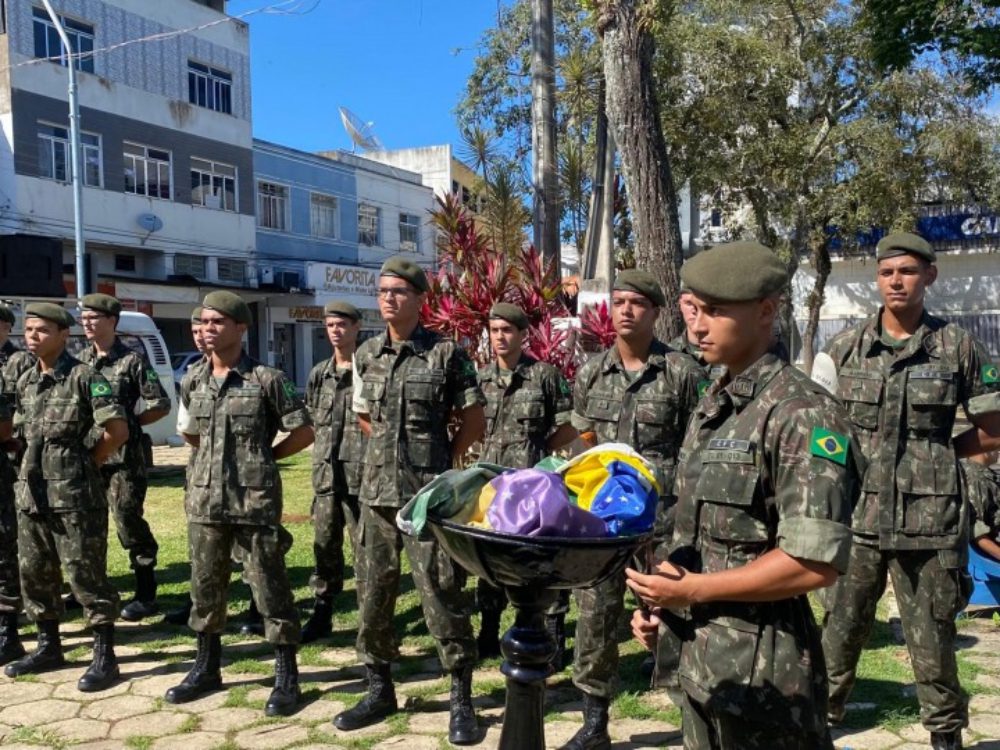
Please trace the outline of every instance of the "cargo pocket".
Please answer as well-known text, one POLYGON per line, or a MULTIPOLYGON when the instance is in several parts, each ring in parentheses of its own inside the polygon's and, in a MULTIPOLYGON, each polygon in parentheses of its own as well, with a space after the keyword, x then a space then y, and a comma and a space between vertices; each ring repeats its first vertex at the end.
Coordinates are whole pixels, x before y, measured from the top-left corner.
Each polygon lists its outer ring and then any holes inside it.
POLYGON ((370 376, 364 378, 361 387, 361 399, 365 402, 367 410, 373 421, 380 421, 386 390, 386 383, 384 379, 377 379, 370 376))
POLYGON ((906 395, 907 403, 907 426, 910 431, 928 433, 938 432, 944 435, 949 432, 953 422, 957 399, 957 373, 945 370, 910 370, 907 375, 906 395))
POLYGON ((264 426, 262 420, 264 413, 264 403, 260 397, 237 396, 228 398, 226 406, 232 433, 242 439, 261 438, 264 434, 264 426))
POLYGON ((724 543, 728 551, 724 567, 728 568, 744 564, 755 556, 759 545, 768 541, 769 535, 767 524, 752 515, 751 510, 760 478, 760 469, 753 463, 713 462, 703 464, 695 489, 695 497, 700 505, 700 534, 724 543))
POLYGON ((47 402, 42 413, 41 427, 42 433, 47 439, 82 439, 80 422, 83 416, 82 410, 77 402, 72 400, 50 398, 47 402))
POLYGON ((652 450, 658 450, 662 453, 667 452, 669 443, 674 443, 677 430, 675 425, 676 411, 672 402, 665 399, 637 399, 635 403, 635 414, 637 437, 637 450, 644 454, 652 450))
POLYGON ((837 395, 843 402, 854 425, 861 430, 870 432, 878 429, 878 418, 883 386, 882 377, 863 370, 851 368, 842 368, 838 377, 837 395))
POLYGON ((698 624, 693 628, 693 641, 683 648, 678 672, 682 680, 690 681, 696 689, 693 693, 696 699, 717 711, 738 712, 745 701, 746 693, 753 679, 760 642, 760 631, 757 625, 732 617, 724 617, 698 624))
POLYGON ((413 426, 430 426, 434 420, 443 416, 441 412, 446 408, 443 401, 443 389, 445 381, 445 373, 441 370, 418 370, 407 373, 404 388, 406 419, 407 424, 413 426))
POLYGON ((950 550, 942 550, 937 553, 940 565, 934 585, 931 606, 932 614, 935 620, 951 623, 967 605, 972 593, 974 584, 967 568, 958 564, 956 553, 950 550))

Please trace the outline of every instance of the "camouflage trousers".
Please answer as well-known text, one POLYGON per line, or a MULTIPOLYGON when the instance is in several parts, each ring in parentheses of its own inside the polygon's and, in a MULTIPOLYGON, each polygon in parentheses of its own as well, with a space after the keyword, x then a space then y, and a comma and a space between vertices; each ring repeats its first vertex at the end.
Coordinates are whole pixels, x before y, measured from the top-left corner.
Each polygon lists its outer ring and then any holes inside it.
POLYGON ((63 615, 61 566, 65 570, 72 593, 82 606, 88 625, 95 626, 113 623, 118 615, 120 600, 117 592, 106 576, 108 519, 106 509, 101 509, 73 512, 18 513, 18 543, 21 586, 26 613, 32 621, 59 620, 63 615))
POLYGON ((948 732, 965 727, 968 723, 967 698, 959 683, 955 654, 956 616, 965 606, 971 593, 971 581, 958 551, 881 551, 876 547, 854 542, 848 568, 827 597, 830 607, 825 619, 822 640, 830 686, 830 713, 835 716, 842 713, 856 678, 856 668, 861 652, 869 637, 874 622, 877 602, 885 590, 887 576, 891 576, 915 679, 922 723, 928 731, 948 732))
MULTIPOLYGON (((357 532, 360 512, 357 495, 331 493, 314 495, 311 512, 314 529, 313 547, 315 567, 310 579, 310 587, 317 598, 331 598, 343 591, 345 578, 344 541, 344 530, 346 525, 352 550, 355 554, 356 583, 361 582, 357 572, 357 532)), ((359 601, 364 595, 359 587, 357 593, 359 601)))
MULTIPOLYGON (((495 587, 480 578, 477 582, 476 595, 476 601, 477 609, 482 613, 490 612, 499 614, 503 612, 508 603, 506 592, 501 588, 495 587)), ((552 616, 565 615, 569 608, 569 590, 559 590, 554 601, 546 610, 546 616, 552 616)))
POLYGON ((12 484, 5 480, 0 489, 0 613, 20 613, 22 606, 18 561, 17 528, 17 515, 12 484))
POLYGON ((362 505, 358 538, 356 574, 359 578, 358 587, 367 594, 359 599, 358 657, 367 665, 386 665, 398 658, 398 638, 393 621, 400 580, 400 553, 405 549, 420 598, 426 626, 437 643, 440 661, 444 669, 450 671, 476 663, 477 655, 470 620, 472 600, 464 591, 466 575, 463 569, 453 562, 435 540, 412 537, 401 533, 395 525, 396 508, 362 505))
POLYGON ((576 629, 574 652, 573 683, 583 692, 597 697, 612 698, 617 690, 619 661, 618 645, 624 611, 625 578, 624 573, 620 573, 588 589, 578 589, 573 591, 579 611, 576 629))
POLYGON ((264 622, 266 640, 275 645, 294 645, 300 641, 300 624, 285 564, 285 556, 292 544, 292 537, 281 525, 207 524, 189 522, 188 530, 191 565, 191 597, 193 605, 188 625, 197 632, 222 633, 227 617, 227 594, 232 571, 231 558, 237 549, 244 567, 243 579, 248 584, 264 622))
POLYGON ((114 520, 118 538, 123 548, 128 551, 132 568, 156 565, 158 545, 144 516, 144 504, 148 485, 144 470, 140 472, 131 467, 119 465, 101 467, 101 474, 107 489, 107 502, 114 520))
POLYGON ((756 722, 747 717, 724 711, 712 711, 684 694, 681 705, 684 750, 833 750, 833 743, 827 729, 822 736, 793 725, 768 724, 756 722))

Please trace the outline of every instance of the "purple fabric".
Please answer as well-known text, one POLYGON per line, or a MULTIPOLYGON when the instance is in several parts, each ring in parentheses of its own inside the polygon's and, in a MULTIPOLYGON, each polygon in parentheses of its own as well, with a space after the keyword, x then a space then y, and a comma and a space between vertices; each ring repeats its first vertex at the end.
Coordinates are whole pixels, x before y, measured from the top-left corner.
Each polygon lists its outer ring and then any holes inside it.
POLYGON ((541 536, 591 538, 607 536, 607 527, 603 520, 593 514, 570 503, 565 486, 560 475, 535 469, 525 469, 505 473, 494 478, 490 483, 496 491, 496 495, 487 512, 487 518, 494 531, 525 536, 541 536))

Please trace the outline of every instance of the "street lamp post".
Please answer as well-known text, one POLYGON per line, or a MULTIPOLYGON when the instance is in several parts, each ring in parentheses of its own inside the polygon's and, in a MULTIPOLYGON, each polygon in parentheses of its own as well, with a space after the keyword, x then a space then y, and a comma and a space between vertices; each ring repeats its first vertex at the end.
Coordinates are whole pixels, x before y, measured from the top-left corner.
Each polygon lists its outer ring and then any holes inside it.
POLYGON ((87 287, 87 281, 84 264, 85 250, 82 197, 83 174, 82 167, 82 157, 79 120, 79 105, 77 97, 77 81, 74 63, 74 52, 61 20, 49 0, 41 0, 58 34, 66 55, 69 80, 68 87, 69 109, 70 153, 71 178, 73 191, 76 289, 77 296, 82 296, 90 291, 87 287))

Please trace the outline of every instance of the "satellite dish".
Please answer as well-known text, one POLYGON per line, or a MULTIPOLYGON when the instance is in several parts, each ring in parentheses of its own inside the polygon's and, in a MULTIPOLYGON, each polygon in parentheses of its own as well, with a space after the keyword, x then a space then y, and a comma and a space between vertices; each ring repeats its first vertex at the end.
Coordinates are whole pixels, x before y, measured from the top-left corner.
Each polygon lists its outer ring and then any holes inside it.
POLYGON ((163 227, 163 221, 157 215, 150 213, 142 213, 137 218, 138 225, 150 233, 158 231, 163 227))
POLYGON ((357 115, 341 105, 339 112, 342 123, 353 143, 355 148, 359 148, 363 151, 381 150, 384 146, 373 131, 374 122, 365 122, 357 115))

